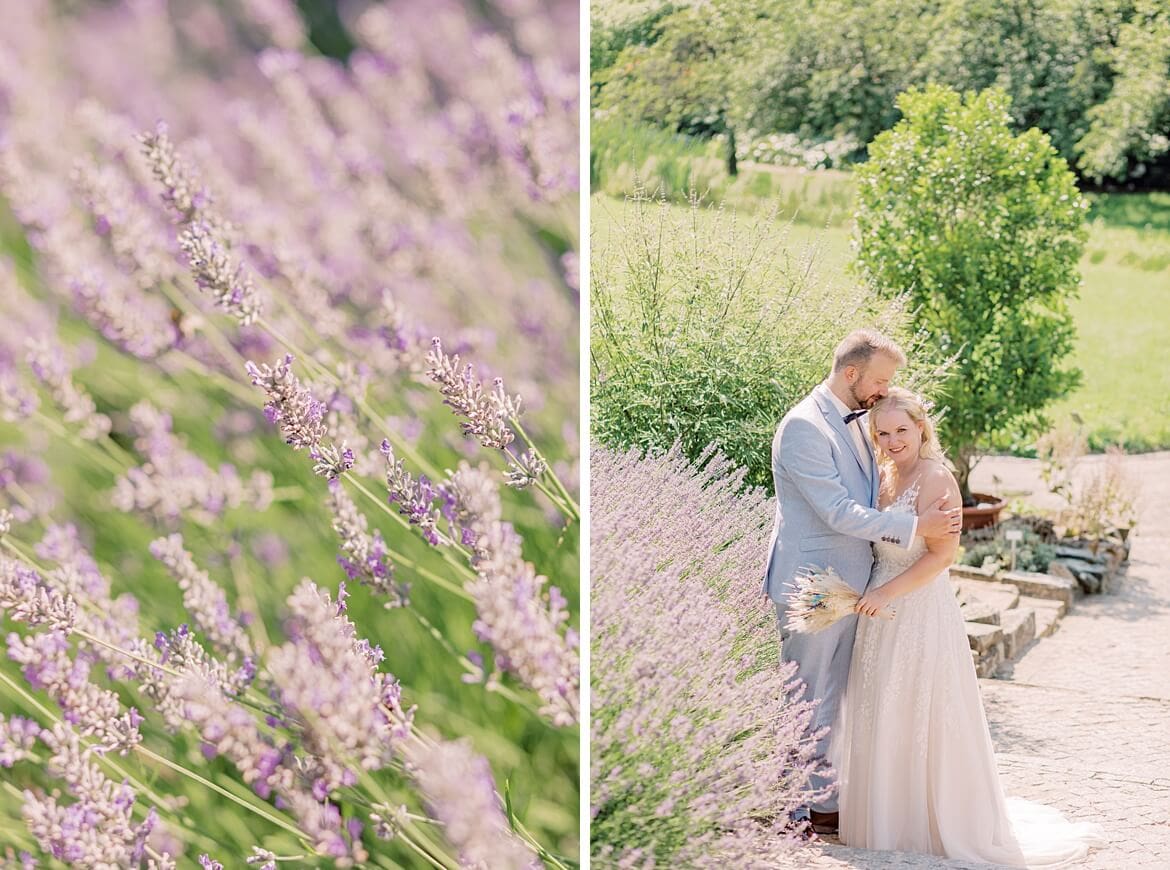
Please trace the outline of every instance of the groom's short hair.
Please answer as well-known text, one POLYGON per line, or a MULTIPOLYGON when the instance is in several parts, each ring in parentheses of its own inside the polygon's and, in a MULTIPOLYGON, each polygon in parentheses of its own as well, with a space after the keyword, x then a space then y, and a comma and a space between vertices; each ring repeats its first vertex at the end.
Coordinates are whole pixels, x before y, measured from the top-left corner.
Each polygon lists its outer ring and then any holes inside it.
POLYGON ((868 329, 860 329, 851 333, 839 344, 834 353, 833 372, 839 372, 852 365, 863 370, 875 354, 883 354, 892 360, 900 367, 905 366, 907 362, 905 354, 895 341, 877 331, 868 329))

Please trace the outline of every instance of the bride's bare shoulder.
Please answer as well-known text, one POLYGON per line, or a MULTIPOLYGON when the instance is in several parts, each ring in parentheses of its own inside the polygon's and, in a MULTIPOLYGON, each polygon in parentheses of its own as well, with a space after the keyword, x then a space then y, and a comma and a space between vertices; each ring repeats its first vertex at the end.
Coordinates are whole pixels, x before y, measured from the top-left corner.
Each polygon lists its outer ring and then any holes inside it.
POLYGON ((944 494, 958 494, 958 488, 957 480, 945 463, 939 460, 930 459, 923 461, 926 465, 919 479, 919 504, 930 504, 944 494))

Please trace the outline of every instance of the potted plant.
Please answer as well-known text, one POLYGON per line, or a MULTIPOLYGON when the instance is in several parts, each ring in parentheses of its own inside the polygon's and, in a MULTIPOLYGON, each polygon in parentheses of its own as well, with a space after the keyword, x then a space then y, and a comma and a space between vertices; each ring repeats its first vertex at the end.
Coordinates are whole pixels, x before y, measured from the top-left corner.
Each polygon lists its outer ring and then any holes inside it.
POLYGON ((1011 439, 1028 439, 1047 428, 1042 409, 1077 386, 1081 372, 1064 363, 1073 348, 1074 328, 1068 305, 1079 285, 1078 263, 1087 235, 1083 220, 1087 205, 1068 166, 1039 129, 1013 133, 1009 97, 1000 88, 962 95, 946 87, 934 85, 902 93, 897 102, 904 118, 869 144, 869 161, 857 169, 857 264, 861 273, 885 293, 906 296, 917 326, 955 360, 938 398, 946 410, 939 424, 940 438, 954 464, 965 506, 978 504, 968 482, 979 453, 1011 439))

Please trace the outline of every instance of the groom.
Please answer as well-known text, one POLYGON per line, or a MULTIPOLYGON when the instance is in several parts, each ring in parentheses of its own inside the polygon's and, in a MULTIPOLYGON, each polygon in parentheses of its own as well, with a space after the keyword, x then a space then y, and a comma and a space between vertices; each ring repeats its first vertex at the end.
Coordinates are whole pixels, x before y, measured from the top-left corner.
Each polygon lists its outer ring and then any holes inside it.
MULTIPOLYGON (((962 507, 946 509, 943 497, 920 516, 877 511, 879 476, 874 451, 864 426, 865 412, 884 395, 898 368, 906 364, 905 355, 895 342, 874 330, 857 330, 846 337, 835 350, 831 375, 782 418, 772 444, 772 466, 777 498, 776 514, 763 590, 775 605, 782 639, 781 658, 797 663, 797 678, 805 684, 805 698, 819 701, 811 727, 814 731, 833 724, 848 677, 857 619, 854 614, 815 634, 789 633, 785 628, 788 592, 799 568, 806 566, 832 567, 857 592, 865 591, 873 562, 871 542, 882 541, 910 548, 916 533, 932 538, 960 532, 962 507)), ((836 795, 801 813, 820 834, 837 830, 838 808, 836 795)), ((818 742, 818 753, 824 758, 830 739, 827 735, 818 742)), ((818 790, 832 780, 814 776, 811 785, 818 790)))

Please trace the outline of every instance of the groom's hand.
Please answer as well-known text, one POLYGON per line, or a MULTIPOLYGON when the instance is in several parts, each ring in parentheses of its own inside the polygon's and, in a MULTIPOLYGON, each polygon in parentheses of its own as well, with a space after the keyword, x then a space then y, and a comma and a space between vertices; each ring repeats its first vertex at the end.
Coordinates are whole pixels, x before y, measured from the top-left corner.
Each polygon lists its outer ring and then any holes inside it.
POLYGON ((948 495, 943 493, 918 519, 917 533, 926 538, 941 538, 951 535, 959 535, 962 525, 962 506, 951 508, 947 507, 948 495))

